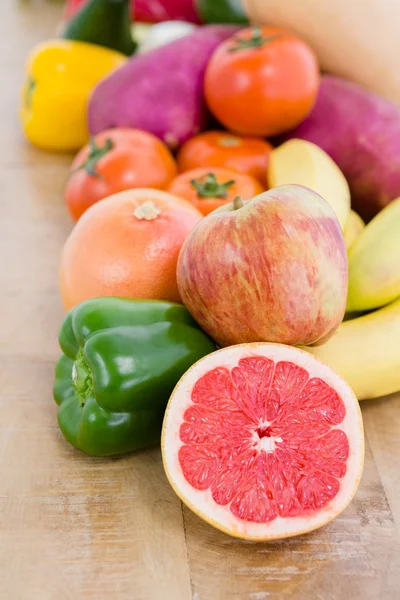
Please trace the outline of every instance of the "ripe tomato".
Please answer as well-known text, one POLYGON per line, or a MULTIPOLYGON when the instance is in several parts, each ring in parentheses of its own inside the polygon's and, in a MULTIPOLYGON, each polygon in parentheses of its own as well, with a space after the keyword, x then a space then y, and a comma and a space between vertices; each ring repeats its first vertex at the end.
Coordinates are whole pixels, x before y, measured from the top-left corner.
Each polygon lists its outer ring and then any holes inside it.
POLYGON ((233 131, 246 135, 274 136, 294 128, 309 114, 315 102, 319 84, 319 70, 315 55, 311 48, 300 39, 280 28, 265 27, 244 29, 218 47, 210 60, 205 77, 205 95, 209 107, 217 119, 225 126, 233 131))
POLYGON ((65 200, 70 213, 74 220, 78 220, 87 208, 103 198, 118 192, 133 188, 148 188, 165 189, 177 172, 176 164, 168 148, 156 137, 142 130, 116 128, 102 132, 94 137, 92 141, 79 152, 72 165, 70 174, 65 191, 65 200))
POLYGON ((218 168, 198 168, 183 173, 175 178, 170 184, 168 188, 168 192, 191 202, 204 216, 223 205, 231 202, 237 196, 241 196, 243 200, 247 200, 263 192, 264 188, 258 180, 251 176, 233 171, 228 169, 218 168))
POLYGON ((253 176, 265 185, 269 154, 273 147, 266 141, 260 138, 244 137, 239 137, 223 131, 209 131, 198 135, 187 141, 181 148, 177 157, 179 171, 181 172, 200 167, 220 167, 253 176))
POLYGON ((114 296, 134 298, 161 299, 180 302, 176 276, 177 259, 182 245, 192 229, 202 218, 202 214, 189 203, 160 190, 150 189, 126 190, 110 197, 90 208, 74 227, 63 248, 60 267, 60 291, 66 311, 87 299, 102 296, 114 296))

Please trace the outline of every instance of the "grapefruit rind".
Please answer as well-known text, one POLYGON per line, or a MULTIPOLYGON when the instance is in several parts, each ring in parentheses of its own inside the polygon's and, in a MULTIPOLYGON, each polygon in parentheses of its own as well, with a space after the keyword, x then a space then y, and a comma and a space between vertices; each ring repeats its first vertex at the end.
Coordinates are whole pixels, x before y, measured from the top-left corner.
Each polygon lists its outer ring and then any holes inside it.
POLYGON ((264 541, 287 538, 310 532, 327 524, 339 515, 348 505, 356 493, 362 473, 364 458, 364 438, 362 416, 357 398, 347 383, 320 360, 300 349, 280 344, 264 343, 249 343, 224 348, 205 357, 193 365, 179 381, 172 394, 167 407, 163 424, 161 444, 164 468, 170 484, 182 502, 201 518, 216 528, 232 536, 250 541, 264 541), (204 374, 217 367, 225 367, 231 369, 238 365, 239 359, 260 356, 276 361, 290 361, 308 371, 310 377, 318 377, 322 379, 338 393, 346 408, 345 418, 340 424, 340 428, 348 437, 350 444, 350 452, 346 465, 346 473, 340 480, 340 487, 338 493, 325 507, 307 515, 283 518, 279 516, 270 523, 258 523, 240 520, 230 512, 229 507, 218 505, 212 497, 210 489, 204 491, 193 488, 185 478, 178 457, 178 451, 183 444, 180 438, 180 428, 185 410, 192 405, 191 394, 195 384, 204 374))

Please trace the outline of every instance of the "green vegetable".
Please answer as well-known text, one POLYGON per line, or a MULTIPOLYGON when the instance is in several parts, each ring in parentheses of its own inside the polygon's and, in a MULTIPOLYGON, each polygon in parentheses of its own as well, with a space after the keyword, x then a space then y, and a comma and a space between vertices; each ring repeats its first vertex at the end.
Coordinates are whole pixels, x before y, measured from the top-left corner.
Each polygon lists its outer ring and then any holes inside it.
POLYGON ((63 38, 73 40, 91 43, 109 48, 118 51, 123 54, 130 55, 136 50, 136 44, 132 37, 131 28, 132 24, 130 8, 130 0, 89 0, 72 18, 66 25, 62 35, 63 38))
POLYGON ((248 23, 248 19, 244 11, 242 4, 242 0, 196 0, 196 5, 197 11, 203 23, 212 24, 220 23, 233 24, 244 24, 248 23))
POLYGON ((86 301, 71 310, 66 317, 59 333, 59 341, 63 354, 57 363, 54 388, 54 398, 59 406, 58 421, 63 435, 76 448, 93 455, 102 456, 121 454, 158 443, 164 411, 171 392, 180 378, 194 362, 215 350, 215 344, 203 333, 183 306, 169 302, 112 298, 98 298, 86 301))

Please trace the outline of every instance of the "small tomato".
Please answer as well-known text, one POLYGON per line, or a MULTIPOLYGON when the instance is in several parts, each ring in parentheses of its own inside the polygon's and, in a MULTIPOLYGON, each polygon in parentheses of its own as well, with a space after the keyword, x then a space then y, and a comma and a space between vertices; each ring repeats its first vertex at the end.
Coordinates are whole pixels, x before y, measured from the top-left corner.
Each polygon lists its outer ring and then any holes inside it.
POLYGON ((275 136, 293 128, 304 120, 314 106, 319 86, 319 70, 316 57, 312 49, 299 38, 282 29, 273 27, 244 29, 218 47, 208 65, 205 77, 205 96, 210 109, 218 120, 227 128, 244 135, 275 136))
POLYGON ((65 191, 65 199, 69 212, 74 220, 78 220, 83 213, 92 205, 102 199, 118 192, 133 188, 146 188, 165 189, 178 172, 175 161, 167 147, 156 137, 149 133, 141 130, 117 128, 102 132, 93 138, 90 143, 79 152, 73 162, 65 191))
POLYGON ((243 200, 247 200, 263 192, 264 188, 258 180, 248 175, 239 173, 228 169, 218 168, 198 168, 183 173, 175 178, 170 184, 167 191, 172 194, 180 197, 192 203, 204 216, 223 205, 232 202, 236 196, 240 196, 243 200))
POLYGON ((221 167, 252 176, 258 179, 261 183, 265 185, 268 160, 272 147, 268 142, 260 138, 236 136, 224 131, 209 131, 200 134, 187 141, 181 148, 177 157, 179 172, 201 167, 221 167))

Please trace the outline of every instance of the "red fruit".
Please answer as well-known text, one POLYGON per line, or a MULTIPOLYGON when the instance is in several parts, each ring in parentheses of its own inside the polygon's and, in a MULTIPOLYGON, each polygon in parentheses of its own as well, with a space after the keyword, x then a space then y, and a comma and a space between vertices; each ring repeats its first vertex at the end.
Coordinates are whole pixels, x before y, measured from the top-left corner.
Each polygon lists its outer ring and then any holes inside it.
POLYGON ((87 0, 67 0, 65 5, 64 12, 64 18, 68 20, 69 19, 76 14, 81 7, 85 4, 87 0))
POLYGON ((319 69, 314 51, 300 39, 284 29, 273 27, 256 28, 244 28, 233 37, 221 43, 211 58, 206 71, 204 83, 205 98, 212 113, 227 129, 245 135, 269 137, 278 135, 299 125, 308 115, 314 106, 319 85, 319 69))
POLYGON ((296 185, 286 185, 272 189, 253 198, 237 209, 231 204, 225 205, 203 219, 190 234, 181 250, 177 273, 179 290, 183 301, 191 313, 205 331, 222 346, 246 342, 267 341, 298 345, 306 345, 324 341, 334 333, 344 317, 347 293, 347 253, 340 225, 331 206, 310 189, 296 185))
POLYGON ((173 179, 167 189, 168 192, 176 196, 181 197, 190 202, 205 215, 222 206, 231 202, 235 197, 239 195, 244 199, 248 199, 262 192, 264 188, 259 181, 253 177, 243 173, 238 173, 230 169, 218 168, 204 168, 204 167, 187 171, 179 175, 173 179))
POLYGON ((185 374, 173 392, 167 408, 163 426, 162 441, 163 462, 168 479, 181 500, 210 524, 233 536, 255 541, 277 539, 302 534, 323 526, 344 510, 356 492, 362 472, 364 449, 363 426, 358 402, 349 386, 326 365, 299 349, 276 344, 248 344, 223 349, 202 359, 185 374))
POLYGON ((100 200, 119 192, 135 188, 142 188, 165 189, 176 175, 176 164, 168 148, 156 137, 145 131, 125 128, 116 128, 104 131, 93 137, 90 143, 80 150, 72 163, 70 173, 65 190, 65 199, 69 212, 74 220, 78 220, 83 213, 91 206, 100 200))
POLYGON ((195 23, 199 23, 199 19, 195 10, 194 4, 194 0, 134 0, 134 12, 136 21, 155 22, 159 22, 171 20, 181 20, 195 23))
MULTIPOLYGON (((195 10, 193 0, 132 0, 132 18, 137 21, 141 21, 155 23, 170 20, 180 20, 199 23, 199 20, 195 10)), ((87 0, 67 0, 64 12, 65 19, 71 18, 87 0)))
POLYGON ((188 140, 180 149, 177 156, 178 167, 180 172, 202 167, 219 167, 228 169, 255 177, 265 186, 269 155, 273 148, 265 139, 257 138, 236 136, 225 131, 206 131, 188 140))

